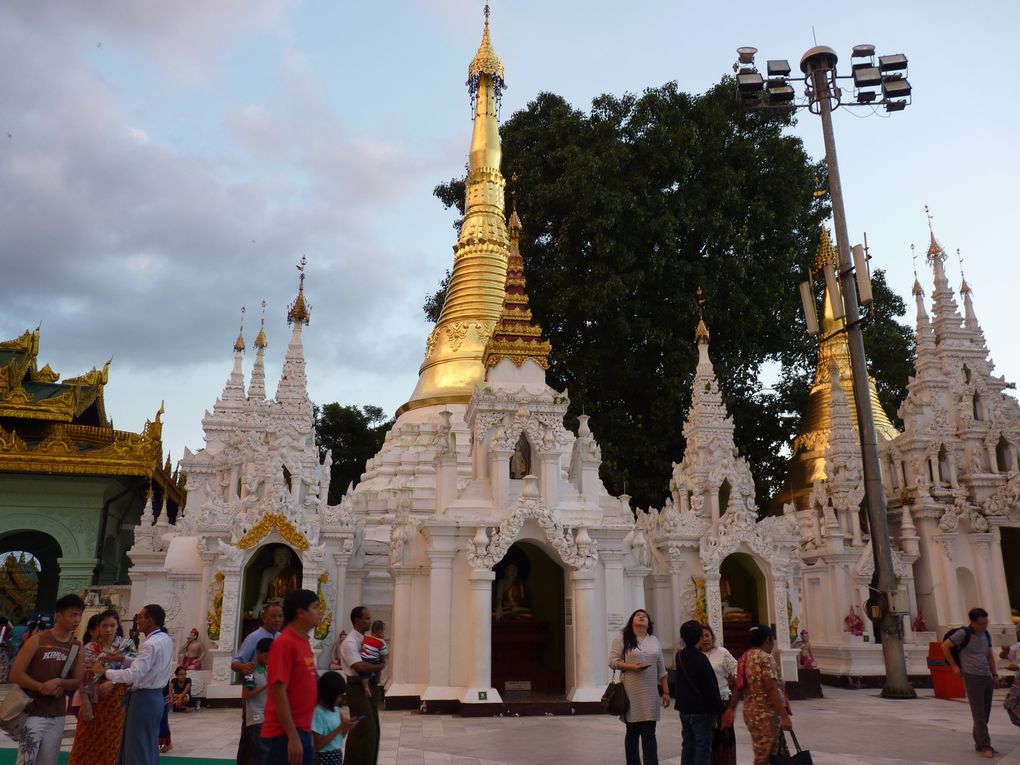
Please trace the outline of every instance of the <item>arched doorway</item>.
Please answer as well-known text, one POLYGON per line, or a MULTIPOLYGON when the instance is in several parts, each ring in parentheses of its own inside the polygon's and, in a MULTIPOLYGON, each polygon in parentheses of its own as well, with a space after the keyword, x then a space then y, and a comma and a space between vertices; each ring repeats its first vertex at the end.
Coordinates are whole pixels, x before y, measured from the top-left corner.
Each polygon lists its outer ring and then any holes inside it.
POLYGON ((263 546, 251 557, 244 569, 242 575, 241 617, 242 621, 238 639, 238 644, 251 632, 259 626, 258 617, 262 606, 268 602, 281 602, 286 594, 301 587, 302 579, 302 565, 299 557, 289 546, 279 543, 271 543, 263 546))
POLYGON ((563 570, 538 544, 522 541, 513 544, 499 563, 494 566, 492 642, 492 685, 509 701, 538 696, 558 696, 565 691, 565 587, 563 570))
POLYGON ((0 556, 3 560, 3 579, 0 583, 0 613, 10 618, 17 618, 39 611, 49 612, 59 595, 60 568, 58 562, 63 553, 59 543, 51 536, 41 531, 15 531, 0 539, 0 556))
POLYGON ((723 631, 723 643, 735 657, 739 657, 748 647, 748 630, 756 623, 768 623, 767 592, 766 577, 753 557, 746 553, 736 552, 724 558, 720 565, 720 599, 722 603, 723 631))

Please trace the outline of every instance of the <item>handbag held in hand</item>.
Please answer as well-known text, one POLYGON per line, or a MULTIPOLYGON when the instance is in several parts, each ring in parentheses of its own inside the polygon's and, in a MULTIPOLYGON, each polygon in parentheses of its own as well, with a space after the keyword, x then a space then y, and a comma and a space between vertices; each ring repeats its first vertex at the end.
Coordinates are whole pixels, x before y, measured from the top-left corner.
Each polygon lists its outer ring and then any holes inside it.
POLYGON ((629 699, 622 683, 616 679, 616 673, 614 672, 612 680, 607 687, 602 697, 601 702, 602 708, 605 713, 615 716, 624 716, 629 710, 629 699))
POLYGON ((790 754, 785 744, 785 732, 780 730, 780 753, 772 755, 769 761, 771 765, 813 765, 813 761, 809 751, 801 749, 795 733, 791 730, 789 734, 793 741, 796 751, 794 754, 790 754))

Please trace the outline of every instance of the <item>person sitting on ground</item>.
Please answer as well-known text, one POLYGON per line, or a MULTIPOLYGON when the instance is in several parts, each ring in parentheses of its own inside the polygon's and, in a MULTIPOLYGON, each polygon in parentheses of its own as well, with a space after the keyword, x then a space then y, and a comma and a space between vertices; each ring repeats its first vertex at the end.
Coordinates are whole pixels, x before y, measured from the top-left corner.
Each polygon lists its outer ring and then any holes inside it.
POLYGON ((363 690, 366 696, 371 695, 370 681, 374 675, 378 682, 378 673, 381 669, 388 654, 389 650, 385 637, 385 623, 381 620, 376 620, 372 623, 370 633, 364 636, 360 652, 362 660, 377 667, 374 671, 359 672, 359 676, 363 690))
POLYGON ((187 668, 183 666, 178 666, 175 670, 174 676, 171 680, 170 699, 171 709, 175 712, 190 712, 192 680, 187 677, 187 668))
POLYGON ((345 734, 356 726, 359 721, 349 719, 343 715, 341 710, 347 685, 342 676, 336 672, 330 671, 323 674, 318 681, 318 702, 314 713, 312 725, 313 742, 316 753, 315 765, 342 765, 343 761, 341 752, 345 734))

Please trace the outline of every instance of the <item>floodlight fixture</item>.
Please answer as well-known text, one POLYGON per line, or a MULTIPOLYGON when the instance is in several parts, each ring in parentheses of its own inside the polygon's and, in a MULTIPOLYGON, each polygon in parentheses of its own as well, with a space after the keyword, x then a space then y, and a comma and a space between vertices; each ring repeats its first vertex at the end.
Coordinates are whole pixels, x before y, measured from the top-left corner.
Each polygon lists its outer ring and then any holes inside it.
POLYGON ((767 73, 769 77, 788 77, 791 72, 791 67, 788 60, 767 60, 767 73))
POLYGON ((863 90, 857 93, 857 103, 864 104, 869 104, 875 101, 877 97, 877 93, 873 91, 863 90))
POLYGON ((885 77, 882 82, 882 90, 883 96, 887 99, 897 99, 910 97, 911 92, 911 87, 909 83, 905 78, 897 77, 885 77))
POLYGON ((817 313, 817 308, 813 292, 811 281, 804 281, 799 286, 800 295, 806 323, 808 334, 813 336, 819 333, 819 327, 817 313))
POLYGON ((887 112, 894 112, 904 110, 908 102, 905 101, 885 101, 884 104, 887 112))
POLYGON ((879 57, 879 66, 883 73, 893 71, 905 70, 908 64, 907 57, 901 53, 879 57))
POLYGON ((748 46, 746 46, 737 48, 738 58, 738 62, 743 65, 753 65, 754 61, 754 57, 757 52, 757 48, 748 46))
POLYGON ((869 58, 875 55, 875 46, 870 44, 860 44, 853 47, 851 56, 854 58, 869 58))
POLYGON ((823 268, 823 273, 825 281, 827 295, 832 313, 834 319, 838 321, 844 318, 845 312, 840 290, 837 281, 837 277, 835 267, 831 264, 826 264, 823 268))
POLYGON ((873 297, 868 264, 868 256, 863 245, 856 243, 851 249, 858 292, 861 304, 868 305, 873 302, 873 297))
POLYGON ((794 88, 787 83, 787 81, 781 78, 777 78, 768 80, 766 88, 767 95, 770 103, 784 103, 793 102, 795 95, 794 88))
POLYGON ((752 70, 743 70, 736 75, 738 88, 742 94, 747 95, 761 91, 764 84, 764 80, 761 74, 752 70))
POLYGON ((854 84, 856 88, 861 88, 876 87, 882 83, 882 76, 879 68, 868 64, 855 64, 853 67, 853 74, 854 84))

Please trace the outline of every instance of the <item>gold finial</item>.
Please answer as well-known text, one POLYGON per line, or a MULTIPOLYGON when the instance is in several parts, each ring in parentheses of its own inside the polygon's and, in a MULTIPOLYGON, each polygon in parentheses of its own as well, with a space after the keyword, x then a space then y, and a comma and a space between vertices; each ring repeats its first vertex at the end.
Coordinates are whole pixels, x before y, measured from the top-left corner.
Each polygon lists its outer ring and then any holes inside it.
POLYGON ((911 243, 910 247, 912 255, 913 267, 913 271, 915 279, 912 290, 912 294, 916 296, 925 294, 924 293, 918 278, 917 267, 917 256, 914 243, 911 243))
POLYGON ((243 336, 244 318, 246 309, 243 305, 241 308, 241 319, 239 333, 234 345, 234 352, 245 352, 245 342, 243 336))
POLYGON ((484 74, 490 75, 493 79, 498 93, 504 85, 504 68, 491 43, 489 28, 489 20, 490 10, 487 3, 484 9, 485 20, 482 39, 477 52, 469 65, 468 78, 468 86, 473 94, 477 91, 479 77, 484 74))
POLYGON ((932 223, 933 217, 927 204, 925 204, 924 208, 928 221, 930 236, 930 243, 927 255, 927 259, 929 263, 933 263, 936 257, 944 261, 946 257, 944 250, 937 240, 934 233, 932 223))
POLYGON ((700 344, 708 344, 710 340, 710 333, 704 319, 703 313, 704 307, 707 303, 707 299, 705 298, 701 287, 699 286, 696 291, 696 298, 698 306, 699 316, 699 320, 695 333, 696 341, 700 344))
POLYGON ((300 274, 299 283, 299 292, 294 302, 290 305, 287 318, 288 324, 300 323, 306 326, 310 323, 310 311, 311 307, 307 303, 304 297, 303 290, 305 278, 305 269, 307 262, 307 258, 303 255, 300 263, 296 267, 300 274))
POLYGON ((962 264, 963 260, 959 247, 956 251, 961 278, 961 283, 960 292, 965 295, 970 293, 971 289, 966 281, 962 264))
POLYGON ((507 224, 511 242, 519 241, 520 236, 522 229, 522 225, 517 211, 516 202, 516 198, 517 194, 516 185, 518 178, 516 172, 511 175, 511 198, 512 202, 511 209, 511 214, 507 224))
POLYGON ((254 342, 254 347, 261 350, 266 348, 268 344, 264 330, 265 312, 267 304, 267 300, 262 300, 261 305, 262 313, 260 321, 260 330, 254 342))
POLYGON ((839 267, 839 256, 838 251, 832 241, 828 228, 824 225, 820 227, 820 237, 815 260, 815 270, 822 270, 827 264, 837 268, 839 267))

